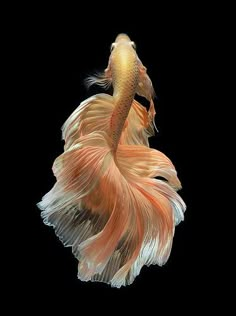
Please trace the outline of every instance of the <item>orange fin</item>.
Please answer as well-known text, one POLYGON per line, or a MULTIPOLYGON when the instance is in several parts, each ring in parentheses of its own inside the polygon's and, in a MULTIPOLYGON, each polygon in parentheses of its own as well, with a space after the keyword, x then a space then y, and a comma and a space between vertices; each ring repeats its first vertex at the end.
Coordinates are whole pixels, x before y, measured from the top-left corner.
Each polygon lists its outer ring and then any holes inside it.
POLYGON ((176 190, 181 189, 181 184, 177 176, 177 173, 174 166, 169 158, 161 152, 157 150, 143 146, 122 145, 122 151, 120 152, 118 147, 119 163, 120 170, 129 170, 129 166, 133 166, 130 170, 134 176, 144 177, 149 178, 160 177, 166 179, 167 183, 176 190))
POLYGON ((138 145, 142 145, 149 146, 148 138, 154 135, 154 128, 155 124, 154 120, 155 116, 155 112, 150 112, 150 110, 147 112, 146 108, 139 103, 138 101, 134 100, 131 107, 127 120, 127 123, 124 127, 120 142, 121 144, 138 145))
POLYGON ((139 78, 137 90, 137 94, 144 97, 149 101, 155 96, 155 92, 153 87, 152 82, 147 73, 147 68, 144 66, 143 66, 142 62, 138 59, 139 78))
POLYGON ((176 176, 175 172, 171 171, 174 167, 166 156, 144 146, 133 146, 119 145, 115 157, 112 150, 109 136, 104 132, 94 132, 82 137, 72 144, 67 151, 56 159, 53 169, 57 182, 54 187, 43 199, 38 205, 42 210, 42 216, 46 224, 53 226, 60 239, 67 246, 71 246, 74 254, 79 261, 78 270, 78 277, 82 280, 94 280, 108 283, 116 287, 132 283, 144 265, 156 264, 163 265, 168 258, 171 248, 175 225, 182 219, 185 208, 184 202, 171 186, 164 181, 152 178, 158 174, 166 177, 170 184, 176 176), (147 165, 147 170, 143 167, 147 165))
POLYGON ((110 59, 107 67, 104 72, 98 72, 93 75, 89 76, 85 79, 85 85, 89 88, 93 85, 98 85, 105 89, 108 89, 112 84, 112 76, 110 63, 110 59))
POLYGON ((62 137, 65 141, 65 150, 69 148, 73 143, 75 141, 82 136, 83 136, 95 131, 109 131, 109 126, 110 120, 114 107, 113 97, 107 94, 98 94, 91 97, 82 102, 77 108, 70 116, 64 124, 62 128, 62 137))
MULTIPOLYGON (((113 97, 107 94, 98 94, 93 96, 82 102, 79 106, 70 116, 64 124, 62 128, 62 136, 65 141, 65 151, 80 137, 95 131, 106 131, 109 135, 110 125, 110 120, 115 106, 113 97)), ((130 111, 123 129, 122 135, 119 143, 134 145, 132 144, 149 146, 148 139, 150 136, 154 135, 154 122, 155 112, 154 105, 149 107, 151 109, 147 112, 146 108, 134 99, 130 111)))
POLYGON ((84 82, 85 82, 86 87, 89 88, 93 85, 98 85, 105 89, 107 89, 111 86, 112 82, 112 81, 111 77, 108 77, 105 72, 103 74, 102 72, 100 73, 98 72, 93 75, 87 77, 84 82))

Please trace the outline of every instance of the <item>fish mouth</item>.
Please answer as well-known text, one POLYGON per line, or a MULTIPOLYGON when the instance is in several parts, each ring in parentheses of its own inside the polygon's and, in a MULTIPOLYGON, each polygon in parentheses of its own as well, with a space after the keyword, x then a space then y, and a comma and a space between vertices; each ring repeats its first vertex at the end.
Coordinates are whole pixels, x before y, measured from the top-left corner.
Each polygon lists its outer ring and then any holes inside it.
POLYGON ((115 42, 117 43, 118 42, 125 41, 129 41, 130 42, 131 41, 128 35, 124 33, 120 33, 116 38, 115 42))

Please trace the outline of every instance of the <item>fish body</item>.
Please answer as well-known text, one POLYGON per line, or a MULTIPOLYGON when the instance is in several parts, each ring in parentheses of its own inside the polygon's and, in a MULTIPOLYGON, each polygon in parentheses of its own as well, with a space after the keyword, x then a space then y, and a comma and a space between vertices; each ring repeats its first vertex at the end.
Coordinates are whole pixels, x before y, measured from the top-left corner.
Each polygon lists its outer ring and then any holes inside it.
POLYGON ((110 124, 112 139, 115 147, 117 147, 122 131, 136 92, 138 84, 138 59, 136 53, 128 36, 122 34, 117 37, 116 41, 113 45, 113 50, 111 55, 109 64, 111 69, 107 71, 111 72, 114 91, 113 95, 115 107, 111 117, 110 124))

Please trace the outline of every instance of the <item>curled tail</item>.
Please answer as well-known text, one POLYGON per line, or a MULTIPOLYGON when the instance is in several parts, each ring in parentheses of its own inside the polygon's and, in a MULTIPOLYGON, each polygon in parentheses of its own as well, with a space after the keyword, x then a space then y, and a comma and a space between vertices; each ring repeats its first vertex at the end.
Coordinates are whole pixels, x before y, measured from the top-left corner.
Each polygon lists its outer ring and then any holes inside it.
MULTIPOLYGON (((78 139, 73 141, 65 152, 56 159, 53 168, 57 181, 53 188, 38 205, 41 209, 45 224, 53 226, 56 233, 65 246, 71 246, 73 253, 78 260, 78 279, 106 282, 116 287, 132 283, 134 279, 139 273, 143 265, 157 264, 161 265, 165 263, 170 253, 174 231, 174 226, 182 220, 185 208, 185 204, 175 190, 181 186, 174 167, 168 158, 159 152, 144 146, 119 144, 116 154, 111 149, 111 141, 106 132, 101 131, 82 136, 78 139), (166 181, 154 179, 155 176, 165 177, 166 181)), ((64 129, 71 137, 69 125, 64 129)))

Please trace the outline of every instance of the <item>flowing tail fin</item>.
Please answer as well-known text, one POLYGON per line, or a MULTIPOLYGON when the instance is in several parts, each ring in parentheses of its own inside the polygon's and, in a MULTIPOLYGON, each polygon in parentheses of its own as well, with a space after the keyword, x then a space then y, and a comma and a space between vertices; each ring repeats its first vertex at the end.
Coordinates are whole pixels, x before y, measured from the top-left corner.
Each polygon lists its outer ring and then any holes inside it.
POLYGON ((174 226, 182 220, 185 207, 184 203, 174 188, 179 188, 180 184, 173 166, 169 159, 159 152, 144 146, 128 145, 119 144, 116 154, 111 149, 110 137, 104 132, 94 132, 81 137, 70 145, 69 149, 56 159, 53 169, 57 182, 53 188, 38 205, 41 209, 45 224, 53 226, 56 233, 65 246, 71 246, 74 256, 79 260, 78 269, 78 279, 106 282, 116 287, 132 283, 134 279, 139 273, 143 265, 157 264, 161 265, 165 263, 170 253, 174 231, 174 226), (154 179, 155 176, 165 177, 166 181, 154 179))
MULTIPOLYGON (((110 119, 115 106, 113 97, 107 94, 98 94, 93 96, 82 102, 79 106, 71 115, 64 124, 62 128, 62 136, 65 141, 65 150, 67 150, 76 140, 82 136, 87 135, 95 131, 99 132, 104 131, 109 135, 110 125, 110 119)), ((153 102, 150 103, 150 108, 148 112, 145 107, 135 100, 133 102, 122 133, 120 142, 121 144, 138 145, 142 145, 149 146, 148 138, 154 134, 155 120, 154 122, 155 115, 155 111, 153 102)))

